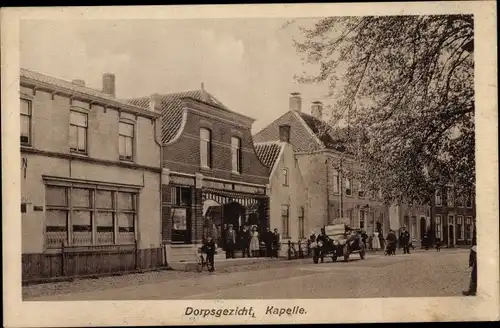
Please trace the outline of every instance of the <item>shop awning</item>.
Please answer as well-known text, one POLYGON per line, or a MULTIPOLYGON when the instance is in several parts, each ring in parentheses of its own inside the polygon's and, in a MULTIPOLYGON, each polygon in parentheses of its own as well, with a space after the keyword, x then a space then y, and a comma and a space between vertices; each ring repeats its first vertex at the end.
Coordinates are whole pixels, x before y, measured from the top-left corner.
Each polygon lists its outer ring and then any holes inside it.
POLYGON ((203 201, 209 200, 213 201, 220 205, 222 205, 233 202, 237 202, 243 206, 248 207, 254 204, 257 204, 260 200, 268 198, 266 195, 258 194, 248 194, 232 191, 226 190, 222 190, 206 188, 207 189, 203 189, 203 201))

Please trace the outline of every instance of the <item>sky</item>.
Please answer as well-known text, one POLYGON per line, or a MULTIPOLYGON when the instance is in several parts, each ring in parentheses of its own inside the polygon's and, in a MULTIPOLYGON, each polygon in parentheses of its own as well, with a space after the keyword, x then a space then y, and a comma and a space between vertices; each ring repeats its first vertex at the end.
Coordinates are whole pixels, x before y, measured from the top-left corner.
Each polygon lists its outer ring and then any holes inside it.
MULTIPOLYGON (((251 132, 256 133, 288 110, 290 92, 298 92, 302 94, 304 112, 310 112, 311 101, 320 100, 327 104, 329 99, 324 99, 327 90, 324 86, 300 84, 294 80, 294 75, 304 72, 315 72, 316 67, 304 66, 303 62, 293 46, 293 36, 298 36, 298 28, 292 24, 283 29, 284 19, 267 18, 253 19, 216 19, 100 20, 81 19, 68 21, 28 20, 22 21, 20 27, 21 67, 67 80, 83 79, 88 87, 102 89, 102 73, 114 73, 116 77, 116 92, 118 98, 129 98, 149 95, 155 93, 168 93, 201 88, 202 81, 206 90, 232 110, 256 119, 251 132)), ((314 19, 300 20, 301 24, 311 24, 314 19)))

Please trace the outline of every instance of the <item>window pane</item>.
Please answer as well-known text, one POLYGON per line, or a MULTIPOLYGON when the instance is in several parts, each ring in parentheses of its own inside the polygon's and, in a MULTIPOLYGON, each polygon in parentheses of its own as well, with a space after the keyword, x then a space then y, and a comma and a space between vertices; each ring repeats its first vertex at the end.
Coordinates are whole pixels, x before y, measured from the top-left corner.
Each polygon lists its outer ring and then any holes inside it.
POLYGON ((121 210, 130 210, 130 211, 134 210, 133 198, 134 194, 130 193, 120 192, 119 191, 117 197, 117 201, 118 209, 121 210))
POLYGON ((200 128, 200 138, 201 140, 210 141, 210 130, 202 128, 201 130, 200 128))
POLYGON ((91 207, 91 192, 89 189, 73 188, 71 194, 72 207, 82 207, 87 208, 91 207))
POLYGON ((91 212, 89 211, 73 211, 72 214, 72 223, 73 231, 76 232, 87 232, 91 231, 91 212))
POLYGON ((126 149, 125 142, 126 144, 125 137, 121 136, 119 136, 119 137, 119 155, 121 156, 125 156, 126 152, 125 147, 126 149))
POLYGON ((27 115, 31 115, 31 102, 27 100, 23 99, 21 99, 20 102, 20 113, 23 114, 27 115))
POLYGON ((235 172, 239 172, 238 161, 238 154, 236 149, 232 149, 232 170, 235 172))
POLYGON ((68 188, 64 187, 54 186, 47 186, 46 189, 46 202, 47 206, 64 206, 64 207, 68 206, 67 198, 67 194, 68 188))
POLYGON ((207 167, 209 166, 208 159, 208 143, 204 141, 201 141, 200 146, 200 164, 207 167))
POLYGON ((112 191, 101 190, 97 190, 96 193, 96 207, 102 209, 112 209, 113 207, 112 191))
POLYGON ((47 210, 46 213, 46 231, 49 232, 58 232, 67 231, 67 211, 57 210, 47 210))
POLYGON ((134 232, 134 214, 126 213, 119 213, 118 216, 118 222, 119 232, 134 232))
POLYGON ((133 145, 132 140, 134 139, 126 137, 128 138, 125 138, 125 156, 130 157, 132 157, 133 151, 133 145))
POLYGON ((73 149, 77 149, 78 145, 77 129, 79 129, 75 126, 70 126, 70 140, 69 138, 70 148, 73 149))
POLYGON ((86 128, 79 127, 78 130, 78 147, 77 149, 82 151, 86 150, 86 128))
POLYGON ((30 131, 30 117, 25 115, 21 115, 20 117, 21 129, 21 136, 24 136, 29 137, 30 131))
POLYGON ((134 125, 126 123, 121 122, 119 125, 119 134, 124 136, 133 137, 134 135, 134 125))
POLYGON ((75 125, 77 125, 83 127, 87 127, 87 114, 73 111, 71 111, 70 114, 70 124, 75 125))
POLYGON ((113 213, 111 212, 97 212, 96 215, 96 220, 97 232, 113 232, 113 225, 114 227, 113 220, 113 213))
POLYGON ((240 139, 235 137, 232 137, 231 142, 232 148, 238 148, 239 150, 240 146, 240 139))

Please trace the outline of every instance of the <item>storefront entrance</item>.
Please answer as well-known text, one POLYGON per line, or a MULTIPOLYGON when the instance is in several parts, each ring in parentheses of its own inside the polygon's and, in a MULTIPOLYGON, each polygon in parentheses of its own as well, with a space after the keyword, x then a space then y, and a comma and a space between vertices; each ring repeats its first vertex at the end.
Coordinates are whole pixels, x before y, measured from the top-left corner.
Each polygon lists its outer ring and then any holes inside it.
POLYGON ((454 247, 454 226, 450 224, 448 227, 448 247, 454 247))

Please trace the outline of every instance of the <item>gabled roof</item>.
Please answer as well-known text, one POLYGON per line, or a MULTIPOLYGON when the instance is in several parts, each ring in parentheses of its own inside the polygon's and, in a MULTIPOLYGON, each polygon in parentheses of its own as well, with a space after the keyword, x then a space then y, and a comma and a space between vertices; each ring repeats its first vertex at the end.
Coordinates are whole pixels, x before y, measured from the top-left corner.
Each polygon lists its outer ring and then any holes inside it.
POLYGON ((345 129, 341 129, 335 133, 333 127, 326 122, 319 119, 309 114, 302 112, 296 112, 313 134, 318 138, 321 143, 325 148, 334 150, 339 151, 344 151, 343 141, 345 138, 345 129))
POLYGON ((97 97, 112 103, 116 104, 117 106, 124 105, 132 107, 138 107, 141 111, 148 110, 148 106, 142 106, 139 104, 133 104, 119 99, 111 95, 98 90, 83 86, 75 84, 69 81, 50 76, 26 69, 22 68, 20 70, 20 77, 28 79, 53 86, 67 90, 70 93, 79 93, 93 97, 97 97))
MULTIPOLYGON (((218 108, 225 111, 229 111, 230 110, 212 95, 204 90, 191 90, 189 91, 158 95, 160 101, 162 128, 162 143, 165 144, 173 140, 182 127, 183 113, 184 107, 182 101, 183 98, 191 98, 218 108)), ((150 100, 150 96, 126 100, 129 103, 138 106, 148 106, 150 100)))
POLYGON ((258 157, 262 163, 270 169, 270 172, 272 172, 275 165, 280 156, 285 145, 285 143, 280 141, 271 141, 267 142, 262 142, 254 143, 254 147, 258 157))

